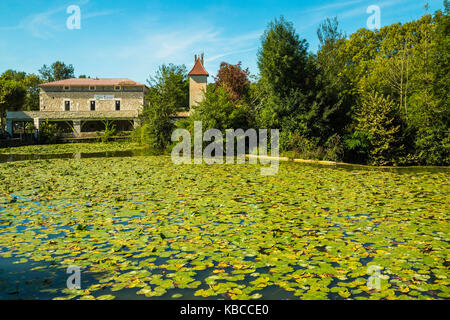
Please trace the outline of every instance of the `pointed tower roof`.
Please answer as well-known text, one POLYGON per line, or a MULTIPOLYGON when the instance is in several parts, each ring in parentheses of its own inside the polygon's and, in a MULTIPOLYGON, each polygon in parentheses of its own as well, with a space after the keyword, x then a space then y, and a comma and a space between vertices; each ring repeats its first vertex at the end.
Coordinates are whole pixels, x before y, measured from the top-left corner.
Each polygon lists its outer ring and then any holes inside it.
POLYGON ((189 71, 188 76, 192 76, 199 75, 209 76, 209 74, 205 69, 203 65, 203 57, 196 57, 196 60, 194 66, 190 72, 189 71))

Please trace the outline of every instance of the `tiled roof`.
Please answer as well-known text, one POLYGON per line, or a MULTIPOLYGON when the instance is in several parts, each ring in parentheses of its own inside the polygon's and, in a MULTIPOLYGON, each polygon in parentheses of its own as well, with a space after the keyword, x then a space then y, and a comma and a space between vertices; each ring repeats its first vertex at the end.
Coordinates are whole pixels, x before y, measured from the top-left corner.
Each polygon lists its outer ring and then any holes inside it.
POLYGON ((119 111, 23 111, 7 112, 7 118, 13 120, 19 121, 20 120, 24 121, 39 118, 43 120, 46 119, 61 120, 80 119, 78 120, 89 119, 89 120, 96 119, 100 120, 103 119, 136 119, 139 115, 139 110, 123 110, 119 111))
POLYGON ((205 69, 200 58, 198 58, 195 63, 195 64, 193 68, 188 74, 189 76, 196 75, 202 75, 209 76, 208 72, 205 69))
POLYGON ((145 85, 126 78, 109 79, 87 78, 73 78, 69 79, 57 81, 41 84, 40 86, 98 86, 145 86, 145 85))

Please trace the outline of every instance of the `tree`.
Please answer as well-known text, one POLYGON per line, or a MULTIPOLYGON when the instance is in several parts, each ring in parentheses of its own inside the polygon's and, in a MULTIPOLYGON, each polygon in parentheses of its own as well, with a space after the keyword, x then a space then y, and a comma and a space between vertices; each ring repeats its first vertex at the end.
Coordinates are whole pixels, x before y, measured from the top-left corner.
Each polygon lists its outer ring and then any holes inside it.
POLYGON ((26 74, 25 72, 21 72, 14 70, 11 69, 7 70, 2 74, 0 78, 4 80, 10 80, 18 82, 20 82, 24 80, 26 76, 26 74))
MULTIPOLYGON (((418 59, 413 63, 419 67, 420 72, 413 80, 415 90, 412 95, 412 102, 415 107, 411 123, 416 131, 414 144, 416 159, 419 164, 436 165, 446 165, 450 164, 450 132, 449 128, 450 120, 450 103, 449 99, 450 83, 450 65, 448 52, 450 52, 450 18, 448 12, 448 1, 445 5, 445 14, 440 11, 436 12, 432 20, 428 22, 428 34, 429 36, 427 46, 428 52, 426 62, 423 52, 417 52, 418 59)), ((426 26, 422 26, 421 33, 423 34, 426 26)))
POLYGON ((147 99, 150 106, 160 101, 164 101, 167 106, 176 111, 185 111, 189 110, 189 82, 187 76, 187 71, 185 65, 178 65, 171 64, 167 65, 161 65, 157 71, 155 77, 150 77, 149 81, 150 89, 147 99))
POLYGON ((401 128, 401 121, 399 116, 398 109, 393 101, 388 97, 384 97, 376 92, 373 92, 364 97, 360 108, 357 114, 357 122, 356 131, 361 133, 367 137, 371 146, 369 154, 369 163, 376 165, 397 164, 404 147, 401 140, 402 135, 401 128))
POLYGON ((26 93, 26 89, 22 83, 14 80, 10 80, 0 79, 0 120, 1 128, 3 129, 5 128, 3 119, 6 117, 6 112, 9 111, 20 110, 24 102, 25 97, 26 93))
POLYGON ((195 111, 191 118, 191 127, 193 127, 193 121, 202 121, 202 125, 205 131, 206 130, 214 128, 219 130, 234 129, 240 128, 245 129, 248 127, 248 111, 246 105, 242 105, 235 101, 231 93, 226 90, 225 86, 220 86, 216 88, 208 87, 205 93, 205 98, 195 107, 195 111))
POLYGON ((258 53, 258 65, 261 77, 258 83, 259 88, 258 99, 259 105, 255 109, 258 114, 257 121, 260 127, 273 128, 278 128, 282 131, 292 132, 296 131, 307 132, 309 128, 310 112, 314 94, 315 70, 313 57, 307 53, 308 47, 306 40, 300 40, 292 24, 282 17, 270 23, 262 38, 261 48, 258 53))
POLYGON ((321 23, 317 31, 320 44, 315 61, 317 70, 314 116, 312 123, 312 135, 320 137, 321 143, 325 143, 334 135, 344 136, 345 129, 351 121, 351 110, 355 103, 354 95, 349 90, 351 83, 350 79, 342 72, 346 65, 345 56, 342 55, 342 49, 345 42, 345 35, 339 28, 339 24, 337 18, 327 19, 321 23))
POLYGON ((216 87, 223 86, 229 93, 232 99, 236 101, 245 99, 248 95, 250 85, 248 68, 243 70, 241 66, 241 62, 235 65, 229 64, 225 62, 222 62, 216 78, 215 79, 216 83, 216 87))
POLYGON ((39 94, 40 90, 39 85, 42 82, 38 75, 32 74, 27 74, 24 79, 23 83, 26 89, 26 95, 25 97, 23 109, 26 110, 39 110, 39 94))
POLYGON ((288 22, 281 16, 280 18, 270 22, 262 37, 262 44, 257 56, 261 78, 272 91, 281 97, 285 97, 290 94, 292 90, 299 90, 303 92, 307 91, 312 81, 309 70, 308 45, 305 39, 300 39, 294 28, 292 23, 288 22))
POLYGON ((147 144, 154 149, 159 150, 163 150, 171 143, 171 135, 174 128, 172 118, 177 112, 187 110, 189 103, 187 72, 184 65, 179 66, 171 64, 160 66, 154 77, 150 77, 148 81, 150 88, 149 93, 146 98, 148 106, 144 110, 142 117, 143 125, 137 129, 134 135, 139 142, 147 144))
POLYGON ((74 72, 74 67, 70 64, 71 65, 66 65, 65 63, 60 61, 56 61, 50 66, 48 66, 44 64, 43 66, 39 71, 40 74, 43 81, 48 82, 63 80, 75 77, 74 72))

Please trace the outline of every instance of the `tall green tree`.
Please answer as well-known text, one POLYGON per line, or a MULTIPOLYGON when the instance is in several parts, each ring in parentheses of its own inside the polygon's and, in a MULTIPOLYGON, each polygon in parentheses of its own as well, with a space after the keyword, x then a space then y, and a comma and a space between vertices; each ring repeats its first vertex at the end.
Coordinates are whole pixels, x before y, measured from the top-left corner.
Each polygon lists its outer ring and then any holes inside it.
POLYGON ((283 16, 270 22, 262 37, 261 47, 258 52, 257 56, 261 79, 269 88, 274 93, 284 98, 294 90, 307 91, 312 81, 310 74, 309 66, 308 42, 304 39, 300 39, 294 28, 292 23, 287 21, 286 21, 283 16))
POLYGON ((26 94, 26 89, 22 82, 13 80, 0 79, 0 124, 2 129, 6 128, 5 127, 4 119, 7 111, 11 111, 20 110, 24 102, 26 94))
POLYGON ((148 81, 150 88, 149 92, 146 98, 147 105, 144 109, 142 117, 142 126, 136 129, 134 136, 139 142, 147 144, 154 149, 159 150, 163 150, 171 143, 171 135, 174 128, 172 117, 178 112, 188 110, 189 100, 188 92, 189 84, 188 84, 186 67, 183 65, 179 66, 170 64, 168 65, 161 65, 157 71, 155 76, 150 78, 148 81))
POLYGON ((359 109, 356 117, 357 121, 356 131, 363 133, 368 139, 371 146, 369 154, 369 163, 376 165, 382 165, 397 164, 400 157, 404 149, 402 142, 401 121, 398 109, 393 101, 388 97, 384 97, 376 92, 372 92, 362 99, 362 103, 359 109))
POLYGON ((163 101, 165 105, 177 111, 185 111, 189 110, 189 83, 187 75, 187 68, 183 65, 179 65, 169 64, 167 65, 161 65, 158 69, 154 77, 150 77, 148 81, 150 88, 148 96, 146 97, 149 107, 160 101, 163 101))
POLYGON ((350 79, 341 71, 345 68, 346 62, 345 58, 341 53, 341 49, 345 42, 346 35, 340 30, 337 18, 327 19, 321 23, 317 31, 320 45, 315 59, 318 72, 316 83, 315 106, 315 113, 312 130, 314 135, 319 137, 323 144, 333 135, 343 136, 346 128, 351 121, 351 112, 352 108, 355 104, 355 99, 350 89, 350 79))
POLYGON ((39 71, 40 74, 43 81, 48 82, 63 80, 71 78, 75 78, 74 72, 74 68, 72 64, 67 65, 63 62, 59 61, 55 61, 52 65, 48 66, 44 64, 42 68, 39 71))
POLYGON ((38 75, 34 74, 27 74, 24 79, 23 83, 26 89, 26 94, 23 109, 31 111, 32 110, 39 110, 39 94, 40 90, 39 86, 42 82, 38 75))
POLYGON ((258 104, 255 108, 257 114, 257 122, 260 127, 277 128, 285 132, 295 132, 305 136, 309 134, 311 119, 311 105, 313 101, 316 72, 313 58, 308 52, 308 45, 305 39, 301 39, 294 29, 293 24, 280 17, 269 24, 262 37, 260 49, 258 53, 258 65, 260 72, 260 77, 256 94, 258 104))

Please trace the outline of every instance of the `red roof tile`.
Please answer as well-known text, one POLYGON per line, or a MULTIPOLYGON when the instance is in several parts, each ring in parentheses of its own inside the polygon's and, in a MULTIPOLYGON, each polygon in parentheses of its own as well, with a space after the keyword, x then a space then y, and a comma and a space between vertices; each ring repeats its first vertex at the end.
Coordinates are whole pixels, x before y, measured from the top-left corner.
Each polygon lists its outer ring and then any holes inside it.
POLYGON ((117 79, 113 79, 83 78, 73 78, 41 84, 40 86, 98 86, 145 86, 145 85, 126 78, 117 79))
POLYGON ((198 58, 195 63, 194 67, 193 68, 188 74, 189 76, 198 75, 202 75, 209 76, 208 72, 205 69, 200 58, 198 58))

